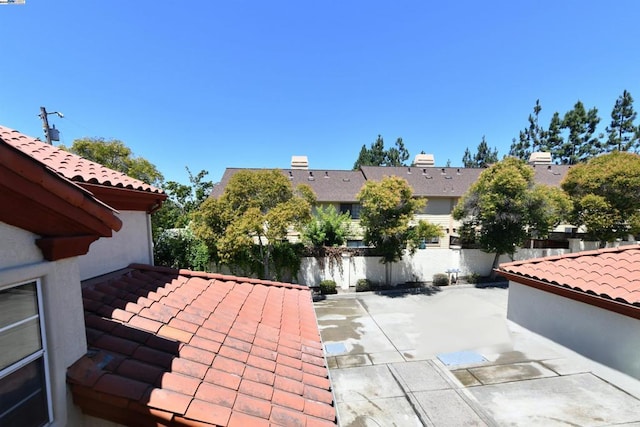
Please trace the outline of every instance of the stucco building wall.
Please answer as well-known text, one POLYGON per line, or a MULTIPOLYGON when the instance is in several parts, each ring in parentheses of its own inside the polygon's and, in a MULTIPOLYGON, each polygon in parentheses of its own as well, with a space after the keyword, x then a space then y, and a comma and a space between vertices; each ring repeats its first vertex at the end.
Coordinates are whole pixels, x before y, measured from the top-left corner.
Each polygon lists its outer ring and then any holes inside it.
POLYGON ((122 211, 118 215, 122 222, 122 228, 111 237, 107 238, 101 238, 97 241, 92 243, 87 254, 81 257, 79 262, 81 281, 124 268, 133 263, 153 264, 153 252, 151 234, 150 216, 146 212, 136 211, 122 211))
POLYGON ((52 426, 69 426, 69 408, 67 404, 66 369, 87 352, 79 273, 77 258, 70 258, 53 262, 43 261, 42 255, 34 243, 37 235, 0 222, 0 238, 3 243, 0 247, 0 287, 36 279, 41 279, 42 315, 44 319, 47 344, 47 356, 49 364, 50 386, 54 420, 52 426))
POLYGON ((507 318, 518 324, 577 352, 591 359, 611 367, 640 380, 640 320, 524 285, 510 281, 507 318))

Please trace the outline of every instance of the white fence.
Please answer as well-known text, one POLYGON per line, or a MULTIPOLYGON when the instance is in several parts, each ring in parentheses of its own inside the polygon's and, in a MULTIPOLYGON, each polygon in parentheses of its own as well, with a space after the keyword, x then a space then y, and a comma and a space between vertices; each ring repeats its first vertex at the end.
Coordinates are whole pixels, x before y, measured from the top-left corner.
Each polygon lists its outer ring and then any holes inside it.
MULTIPOLYGON (((494 258, 494 254, 483 252, 477 249, 442 249, 430 248, 417 251, 414 256, 405 256, 402 260, 391 265, 390 285, 411 282, 431 282, 435 274, 442 273, 446 274, 448 270, 457 270, 459 276, 466 276, 475 273, 486 277, 490 274, 494 258)), ((309 257, 303 259, 301 269, 298 275, 298 282, 307 285, 317 285, 320 281, 329 279, 334 280, 339 288, 344 289, 355 286, 358 280, 366 278, 374 283, 385 284, 385 265, 380 262, 381 258, 377 257, 351 256, 343 255, 342 259, 336 263, 330 263, 328 259, 323 262, 324 266, 315 258, 309 257)), ((566 249, 521 249, 515 255, 515 260, 563 254, 571 251, 566 249)), ((505 255, 500 258, 500 262, 509 262, 510 258, 505 255)))
MULTIPOLYGON (((414 256, 406 256, 400 261, 391 265, 391 277, 390 284, 394 285, 409 282, 431 282, 435 274, 442 273, 446 274, 448 270, 458 270, 458 276, 465 276, 475 273, 481 276, 486 276, 490 275, 495 254, 484 252, 478 249, 462 249, 453 247, 448 249, 430 248, 417 251, 414 256)), ((334 280, 339 288, 344 289, 355 286, 358 280, 366 278, 373 283, 385 284, 385 266, 380 261, 380 257, 348 256, 343 256, 338 265, 332 264, 326 259, 323 269, 316 258, 304 258, 298 276, 298 283, 314 286, 327 279, 334 280)), ((526 249, 520 248, 514 255, 514 260, 520 260, 559 255, 567 253, 598 249, 600 243, 573 239, 569 239, 569 249, 526 249)), ((639 243, 630 239, 629 241, 608 243, 606 247, 636 244, 639 243)), ((512 261, 506 254, 500 257, 499 263, 512 261)))

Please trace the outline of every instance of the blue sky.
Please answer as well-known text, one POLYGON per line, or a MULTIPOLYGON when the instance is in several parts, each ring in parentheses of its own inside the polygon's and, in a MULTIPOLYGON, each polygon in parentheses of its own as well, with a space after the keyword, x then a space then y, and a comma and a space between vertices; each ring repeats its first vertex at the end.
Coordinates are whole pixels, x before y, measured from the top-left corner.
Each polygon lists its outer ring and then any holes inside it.
POLYGON ((0 5, 0 34, 3 65, 0 75, 0 124, 44 139, 38 108, 64 112, 65 118, 49 117, 61 133, 61 143, 67 145, 84 136, 122 139, 136 154, 154 163, 167 179, 187 183, 186 168, 209 171, 209 180, 218 181, 226 167, 288 167, 292 155, 308 155, 311 169, 351 169, 363 144, 370 145, 380 133, 388 146, 402 136, 412 158, 421 151, 434 154, 437 165, 459 166, 466 146, 474 151, 483 136, 502 156, 508 152, 511 141, 525 125, 537 98, 542 103, 541 123, 546 126, 554 110, 563 114, 579 100, 599 110, 603 132, 615 101, 626 88, 636 99, 636 109, 640 110, 640 2, 629 0, 613 2, 560 1, 376 1, 229 1, 197 0, 178 2, 140 0, 133 2, 27 0, 25 5, 0 5))

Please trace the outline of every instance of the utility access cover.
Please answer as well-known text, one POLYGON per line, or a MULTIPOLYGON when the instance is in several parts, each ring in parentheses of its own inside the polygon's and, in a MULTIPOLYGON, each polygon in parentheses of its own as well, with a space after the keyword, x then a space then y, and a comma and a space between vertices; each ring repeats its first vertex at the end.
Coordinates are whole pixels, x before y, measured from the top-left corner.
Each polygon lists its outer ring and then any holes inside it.
POLYGON ((325 344, 325 353, 328 355, 334 355, 346 353, 347 351, 346 347, 344 343, 339 342, 337 343, 333 343, 325 344))
POLYGON ((449 366, 469 364, 480 363, 487 361, 482 355, 473 351, 460 351, 458 352, 446 353, 437 355, 437 358, 446 365, 449 366))

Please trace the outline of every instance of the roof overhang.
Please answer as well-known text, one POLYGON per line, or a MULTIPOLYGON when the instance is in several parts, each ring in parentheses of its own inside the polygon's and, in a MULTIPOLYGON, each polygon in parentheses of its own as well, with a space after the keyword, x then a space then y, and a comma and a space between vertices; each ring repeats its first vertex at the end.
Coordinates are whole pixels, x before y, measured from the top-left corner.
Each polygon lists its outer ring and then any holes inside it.
POLYGON ((132 189, 121 187, 109 187, 97 184, 82 182, 78 185, 93 193, 97 198, 112 207, 119 210, 123 210, 144 211, 148 213, 152 213, 158 210, 167 197, 166 193, 157 193, 132 189))
POLYGON ((611 299, 606 299, 599 296, 563 286, 540 280, 512 273, 497 268, 496 272, 511 281, 557 295, 600 308, 636 319, 640 319, 640 307, 611 299))
POLYGON ((46 259, 50 261, 86 254, 91 243, 101 237, 108 237, 121 228, 122 223, 112 208, 94 197, 91 193, 70 181, 30 156, 0 140, 0 206, 0 221, 42 236, 35 241, 46 259))

